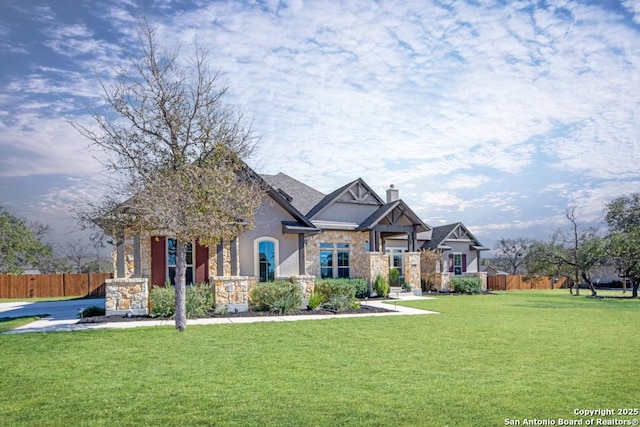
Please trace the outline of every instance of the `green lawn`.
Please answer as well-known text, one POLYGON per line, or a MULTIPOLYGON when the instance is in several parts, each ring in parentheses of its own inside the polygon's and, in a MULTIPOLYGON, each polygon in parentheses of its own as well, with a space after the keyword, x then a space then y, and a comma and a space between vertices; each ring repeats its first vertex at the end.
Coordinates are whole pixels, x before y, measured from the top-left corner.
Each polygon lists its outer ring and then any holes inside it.
POLYGON ((592 418, 574 415, 574 409, 639 408, 640 380, 637 355, 640 348, 640 301, 570 297, 566 291, 504 293, 492 296, 448 296, 406 304, 442 313, 438 315, 337 319, 317 321, 188 327, 182 335, 170 327, 0 336, 0 425, 20 426, 121 425, 183 426, 188 425, 267 425, 492 426, 505 425, 505 420, 592 418))
POLYGON ((0 317, 0 333, 28 324, 36 320, 40 319, 40 316, 24 316, 26 317, 10 318, 4 317, 0 317))

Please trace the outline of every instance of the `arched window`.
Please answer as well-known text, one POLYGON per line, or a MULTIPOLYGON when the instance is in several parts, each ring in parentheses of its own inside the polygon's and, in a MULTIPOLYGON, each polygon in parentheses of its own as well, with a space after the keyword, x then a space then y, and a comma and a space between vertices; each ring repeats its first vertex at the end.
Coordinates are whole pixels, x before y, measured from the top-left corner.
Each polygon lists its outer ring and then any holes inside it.
POLYGON ((277 276, 278 262, 278 240, 268 237, 264 237, 255 240, 255 253, 256 275, 259 279, 260 282, 267 282, 274 281, 277 276))

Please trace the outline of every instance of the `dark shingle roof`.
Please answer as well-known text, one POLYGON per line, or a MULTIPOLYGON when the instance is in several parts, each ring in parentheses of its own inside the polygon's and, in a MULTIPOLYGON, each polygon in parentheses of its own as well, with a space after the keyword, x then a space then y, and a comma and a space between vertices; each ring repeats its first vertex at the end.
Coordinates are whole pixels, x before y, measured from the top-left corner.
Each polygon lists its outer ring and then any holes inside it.
POLYGON ((436 249, 447 237, 460 223, 455 223, 446 225, 433 227, 431 240, 425 243, 422 247, 424 249, 436 249))
POLYGON ((317 190, 283 173, 279 173, 275 175, 260 175, 268 184, 276 190, 282 190, 281 193, 284 192, 283 196, 290 200, 291 204, 301 213, 306 214, 326 196, 317 190))

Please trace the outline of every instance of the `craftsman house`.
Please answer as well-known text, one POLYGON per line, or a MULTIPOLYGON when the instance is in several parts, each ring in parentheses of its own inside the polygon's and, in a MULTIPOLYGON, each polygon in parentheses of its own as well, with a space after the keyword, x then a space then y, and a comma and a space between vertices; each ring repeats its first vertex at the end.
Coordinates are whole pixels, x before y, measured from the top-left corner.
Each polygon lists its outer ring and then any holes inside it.
MULTIPOLYGON (((428 274, 430 286, 439 290, 449 282, 441 276, 479 274, 480 252, 486 250, 461 222, 433 228, 422 221, 399 196, 399 191, 392 186, 388 189, 384 200, 372 190, 366 182, 359 178, 326 195, 283 173, 275 175, 261 175, 267 189, 260 207, 255 214, 254 227, 231 241, 220 242, 216 247, 205 247, 195 241, 187 251, 187 283, 213 282, 215 286, 217 302, 224 301, 226 295, 229 305, 244 308, 246 297, 230 297, 232 293, 243 287, 245 295, 252 283, 283 278, 304 283, 313 283, 313 278, 363 277, 370 283, 379 273, 386 277, 390 268, 395 267, 400 271, 402 280, 419 292, 424 286, 428 274)), ((117 240, 116 259, 116 277, 147 277, 152 286, 174 281, 175 272, 176 242, 171 236, 150 235, 146 236, 122 236, 117 240)))

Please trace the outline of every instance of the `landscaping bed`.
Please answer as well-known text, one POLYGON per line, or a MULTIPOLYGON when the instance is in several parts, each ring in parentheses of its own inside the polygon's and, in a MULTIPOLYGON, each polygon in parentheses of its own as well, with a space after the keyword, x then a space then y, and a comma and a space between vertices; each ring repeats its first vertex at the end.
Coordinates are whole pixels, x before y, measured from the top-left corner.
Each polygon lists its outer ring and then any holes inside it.
MULTIPOLYGON (((248 317, 298 316, 303 315, 324 315, 347 314, 359 314, 382 313, 395 311, 392 309, 387 309, 363 304, 359 309, 351 308, 339 311, 327 309, 305 310, 300 310, 287 314, 281 314, 276 312, 262 311, 235 312, 217 313, 212 311, 199 318, 225 318, 248 317)), ((149 321, 152 320, 169 320, 173 319, 169 317, 133 316, 115 315, 109 316, 104 315, 102 316, 96 316, 81 318, 78 323, 94 323, 117 322, 149 321)))

